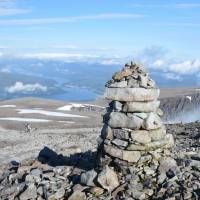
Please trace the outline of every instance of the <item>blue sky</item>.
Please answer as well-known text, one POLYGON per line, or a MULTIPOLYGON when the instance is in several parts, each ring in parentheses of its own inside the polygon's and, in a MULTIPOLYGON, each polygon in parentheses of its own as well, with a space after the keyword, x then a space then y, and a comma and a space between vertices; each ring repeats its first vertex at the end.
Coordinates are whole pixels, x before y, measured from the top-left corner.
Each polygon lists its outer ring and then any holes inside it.
MULTIPOLYGON (((191 62, 199 58, 200 28, 200 0, 170 0, 166 1, 160 0, 0 0, 0 53, 8 55, 21 55, 26 54, 27 57, 33 55, 40 57, 56 57, 61 58, 70 54, 78 57, 84 59, 107 57, 113 58, 128 57, 135 57, 156 56, 161 60, 161 54, 163 59, 167 54, 169 62, 191 62)), ((160 66, 161 62, 157 64, 160 66)))

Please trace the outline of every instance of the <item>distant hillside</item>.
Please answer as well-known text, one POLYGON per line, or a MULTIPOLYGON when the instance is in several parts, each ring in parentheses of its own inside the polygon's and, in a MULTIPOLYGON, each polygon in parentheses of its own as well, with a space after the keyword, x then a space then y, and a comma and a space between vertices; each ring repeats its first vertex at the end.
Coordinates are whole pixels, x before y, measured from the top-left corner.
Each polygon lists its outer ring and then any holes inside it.
MULTIPOLYGON (((79 62, 73 63, 69 63, 62 61, 52 61, 32 59, 2 59, 0 62, 0 98, 8 98, 28 96, 44 97, 46 98, 74 100, 76 101, 81 100, 92 100, 103 93, 105 83, 112 77, 112 74, 123 67, 119 65, 107 65, 96 63, 79 62), (17 90, 15 84, 19 81, 22 85, 21 89, 17 90), (12 93, 7 91, 10 86, 12 93), (47 89, 43 91, 44 86, 47 89)), ((159 87, 197 87, 200 85, 198 75, 184 75, 180 78, 173 77, 169 73, 159 70, 151 69, 150 73, 152 77, 157 83, 159 87)))

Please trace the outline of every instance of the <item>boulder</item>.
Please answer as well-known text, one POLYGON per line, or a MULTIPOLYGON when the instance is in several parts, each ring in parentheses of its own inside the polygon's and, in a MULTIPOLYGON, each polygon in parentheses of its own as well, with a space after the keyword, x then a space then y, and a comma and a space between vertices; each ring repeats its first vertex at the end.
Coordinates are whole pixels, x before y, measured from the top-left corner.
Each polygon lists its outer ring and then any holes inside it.
POLYGON ((130 102, 135 101, 144 102, 148 101, 152 101, 156 100, 159 96, 160 90, 158 89, 154 89, 136 88, 106 88, 105 92, 104 97, 109 100, 126 101, 130 102))
POLYGON ((156 111, 158 108, 160 104, 160 101, 151 101, 149 102, 126 102, 123 107, 123 111, 126 112, 147 112, 145 113, 152 112, 156 112, 156 111))
POLYGON ((106 165, 104 169, 99 173, 97 180, 98 182, 102 187, 110 192, 114 190, 115 188, 119 186, 119 183, 117 175, 114 170, 109 167, 106 165))

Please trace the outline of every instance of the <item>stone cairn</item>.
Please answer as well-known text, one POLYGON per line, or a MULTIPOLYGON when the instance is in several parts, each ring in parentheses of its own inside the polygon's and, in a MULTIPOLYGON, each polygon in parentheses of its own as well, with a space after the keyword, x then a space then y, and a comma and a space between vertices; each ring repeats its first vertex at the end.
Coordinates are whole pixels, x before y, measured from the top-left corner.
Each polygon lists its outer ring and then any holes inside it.
POLYGON ((104 189, 112 194, 113 199, 120 195, 120 191, 123 191, 120 196, 126 199, 128 197, 131 199, 148 199, 154 196, 158 186, 158 182, 162 183, 162 182, 166 177, 166 173, 171 167, 176 166, 176 162, 170 158, 171 153, 169 149, 174 145, 174 140, 172 134, 166 134, 166 130, 159 116, 162 113, 159 107, 160 102, 158 100, 160 90, 156 86, 154 81, 149 78, 148 74, 145 70, 142 65, 131 62, 130 64, 126 64, 122 71, 118 72, 113 75, 112 80, 108 81, 106 85, 105 98, 112 101, 109 105, 107 112, 104 116, 104 125, 99 139, 98 154, 98 162, 96 171, 93 170, 81 175, 81 182, 88 185, 88 177, 92 178, 96 177, 98 184, 104 189))

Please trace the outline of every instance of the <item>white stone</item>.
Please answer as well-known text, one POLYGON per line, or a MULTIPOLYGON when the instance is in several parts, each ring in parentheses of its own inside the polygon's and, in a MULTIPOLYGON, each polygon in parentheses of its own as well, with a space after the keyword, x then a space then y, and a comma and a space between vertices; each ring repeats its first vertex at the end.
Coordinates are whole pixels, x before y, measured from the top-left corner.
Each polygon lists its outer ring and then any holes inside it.
POLYGON ((152 112, 151 111, 148 116, 144 122, 144 129, 148 130, 157 129, 162 127, 162 123, 161 120, 158 115, 152 112))

